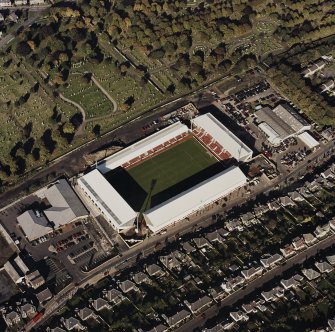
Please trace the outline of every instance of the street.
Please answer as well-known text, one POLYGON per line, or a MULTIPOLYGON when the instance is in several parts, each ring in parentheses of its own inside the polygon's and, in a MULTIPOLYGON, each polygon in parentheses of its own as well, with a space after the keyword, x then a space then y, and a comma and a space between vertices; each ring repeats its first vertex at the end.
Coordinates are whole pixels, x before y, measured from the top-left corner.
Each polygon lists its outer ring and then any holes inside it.
MULTIPOLYGON (((316 255, 319 251, 327 248, 331 246, 335 243, 335 233, 329 237, 312 246, 289 259, 279 266, 265 273, 256 279, 248 283, 246 287, 240 289, 223 299, 219 304, 215 304, 209 308, 204 313, 207 320, 217 315, 221 308, 233 306, 237 302, 256 290, 261 288, 262 286, 276 277, 281 276, 284 272, 297 265, 301 264, 306 260, 316 255)), ((175 331, 182 332, 188 332, 192 331, 196 328, 198 328, 204 324, 204 320, 201 314, 187 322, 175 331)))

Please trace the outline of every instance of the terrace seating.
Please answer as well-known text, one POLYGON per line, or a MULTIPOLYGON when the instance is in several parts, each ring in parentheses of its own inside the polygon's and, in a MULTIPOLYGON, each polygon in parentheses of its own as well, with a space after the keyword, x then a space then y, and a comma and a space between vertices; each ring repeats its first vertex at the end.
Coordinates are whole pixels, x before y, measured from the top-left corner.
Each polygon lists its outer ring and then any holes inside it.
POLYGON ((193 131, 194 136, 202 143, 220 160, 226 160, 230 158, 231 156, 211 135, 206 132, 205 132, 203 128, 195 128, 193 131))
POLYGON ((182 140, 189 135, 187 133, 183 133, 159 145, 138 156, 123 164, 122 163, 122 167, 126 169, 134 166, 147 159, 152 157, 160 152, 161 152, 174 145, 178 142, 182 140))

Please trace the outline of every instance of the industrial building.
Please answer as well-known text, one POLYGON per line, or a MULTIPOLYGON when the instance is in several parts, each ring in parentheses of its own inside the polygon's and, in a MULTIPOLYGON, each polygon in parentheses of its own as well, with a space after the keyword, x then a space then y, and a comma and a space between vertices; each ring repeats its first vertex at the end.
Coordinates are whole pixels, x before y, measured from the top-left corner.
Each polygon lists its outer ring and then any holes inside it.
POLYGON ((311 129, 311 124, 309 123, 290 106, 286 104, 281 104, 273 109, 266 107, 256 112, 256 115, 259 122, 259 129, 266 134, 268 140, 271 144, 275 146, 279 145, 286 139, 290 137, 296 136, 306 131, 311 129))
POLYGON ((147 225, 152 232, 157 232, 166 227, 185 218, 190 215, 210 204, 227 195, 231 192, 241 187, 247 183, 247 179, 239 167, 232 167, 218 174, 180 194, 147 211, 143 214, 147 225))
POLYGON ((105 178, 97 168, 82 177, 78 180, 78 185, 98 208, 104 216, 118 232, 124 229, 129 228, 134 224, 137 214, 121 196, 105 178))
POLYGON ((32 241, 41 237, 79 218, 88 216, 88 212, 68 183, 65 179, 61 179, 45 190, 44 194, 42 198, 46 200, 46 204, 50 205, 50 207, 43 210, 28 210, 16 218, 21 228, 29 241, 32 241))
MULTIPOLYGON (((197 117, 192 120, 192 124, 193 130, 200 128, 204 130, 204 132, 208 133, 217 144, 221 145, 222 149, 226 150, 227 153, 238 161, 242 161, 245 162, 251 159, 253 153, 251 149, 246 145, 229 130, 218 120, 210 113, 205 114, 197 117)), ((212 143, 208 141, 209 145, 212 143)))

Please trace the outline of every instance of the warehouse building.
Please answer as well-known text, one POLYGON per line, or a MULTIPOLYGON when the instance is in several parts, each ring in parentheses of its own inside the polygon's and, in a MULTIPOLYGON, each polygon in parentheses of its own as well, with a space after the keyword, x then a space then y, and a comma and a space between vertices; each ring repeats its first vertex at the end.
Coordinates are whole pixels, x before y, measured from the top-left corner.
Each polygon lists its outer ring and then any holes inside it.
POLYGON ((151 231, 155 233, 166 227, 171 225, 183 219, 208 205, 213 203, 233 191, 241 187, 247 183, 247 178, 239 168, 239 167, 234 166, 223 171, 180 194, 147 211, 143 214, 147 225, 151 231))
MULTIPOLYGON (((241 161, 245 162, 251 159, 253 153, 251 149, 246 145, 210 113, 206 113, 193 119, 192 122, 192 128, 201 128, 212 137, 212 140, 221 145, 223 149, 227 151, 229 155, 236 159, 237 161, 241 161)), ((210 145, 210 141, 208 145, 210 145)))
POLYGON ((111 224, 119 232, 127 228, 132 227, 135 221, 137 214, 122 197, 105 178, 97 168, 82 177, 78 180, 78 185, 98 208, 104 216, 111 224))
POLYGON ((311 129, 311 124, 310 124, 290 106, 286 104, 282 104, 272 109, 265 107, 255 113, 260 123, 258 127, 263 132, 266 134, 268 140, 272 145, 277 146, 286 139, 290 137, 296 136, 306 131, 311 129))
POLYGON ((88 216, 88 212, 68 183, 65 179, 61 179, 45 190, 43 198, 46 200, 50 207, 42 211, 38 210, 28 210, 16 218, 21 228, 29 241, 32 241, 46 235, 56 229, 76 220, 76 219, 88 216))

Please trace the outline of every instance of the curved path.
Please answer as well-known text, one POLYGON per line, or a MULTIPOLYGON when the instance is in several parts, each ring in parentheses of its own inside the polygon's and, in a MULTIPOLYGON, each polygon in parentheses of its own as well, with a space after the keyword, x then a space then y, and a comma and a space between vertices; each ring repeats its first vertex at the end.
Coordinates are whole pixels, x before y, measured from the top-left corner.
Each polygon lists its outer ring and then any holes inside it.
POLYGON ((77 108, 78 108, 81 113, 83 117, 83 119, 82 123, 79 127, 76 132, 76 136, 78 136, 84 134, 85 130, 86 115, 85 111, 81 105, 80 105, 76 102, 65 97, 60 93, 59 92, 59 96, 62 100, 71 104, 77 108))
POLYGON ((94 83, 102 92, 112 103, 113 105, 113 111, 112 109, 111 113, 115 113, 117 111, 118 107, 117 103, 116 102, 111 96, 100 83, 96 80, 93 74, 91 78, 94 83))

